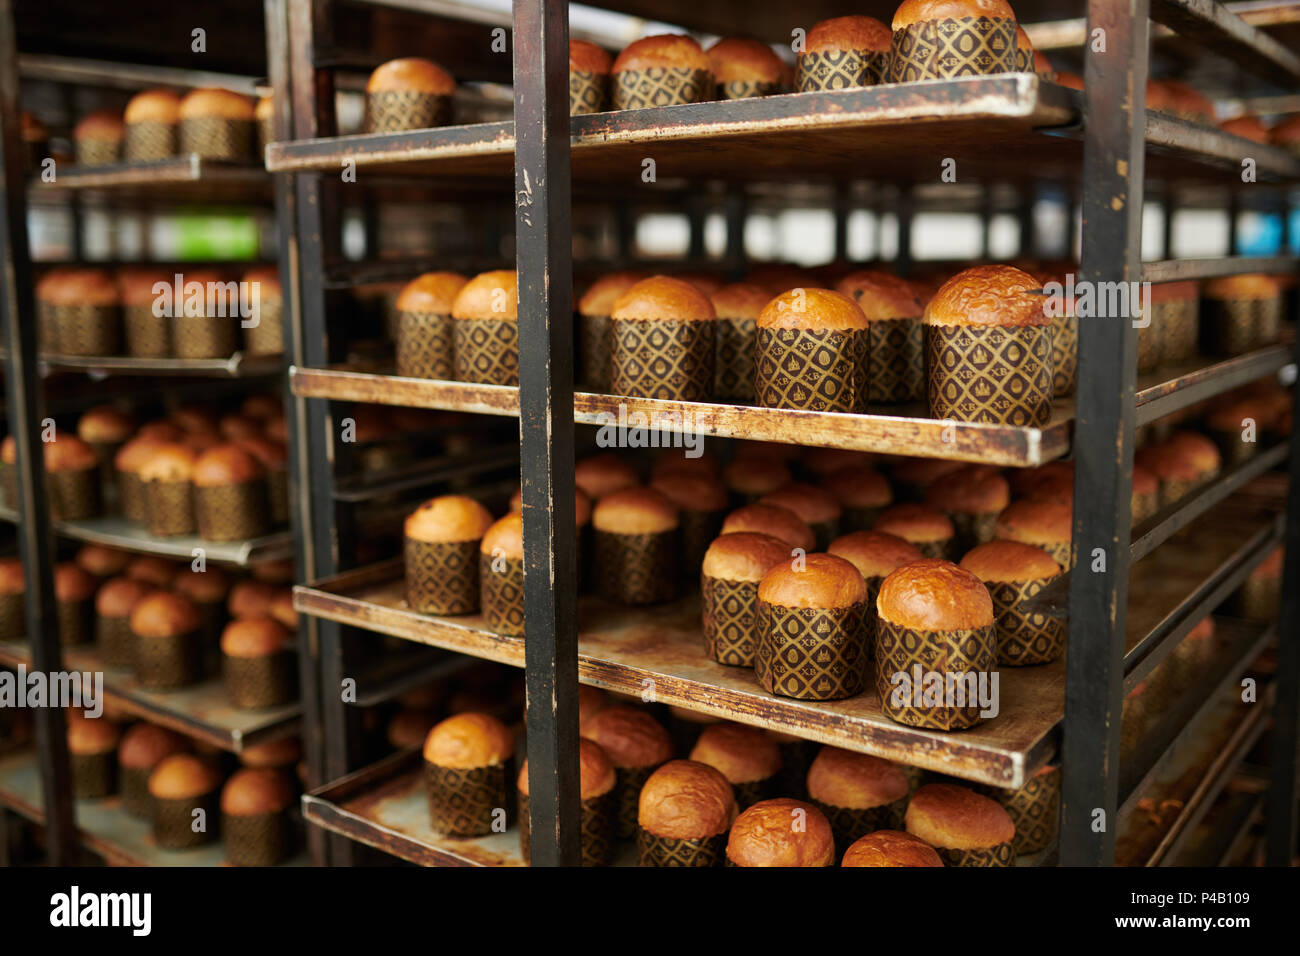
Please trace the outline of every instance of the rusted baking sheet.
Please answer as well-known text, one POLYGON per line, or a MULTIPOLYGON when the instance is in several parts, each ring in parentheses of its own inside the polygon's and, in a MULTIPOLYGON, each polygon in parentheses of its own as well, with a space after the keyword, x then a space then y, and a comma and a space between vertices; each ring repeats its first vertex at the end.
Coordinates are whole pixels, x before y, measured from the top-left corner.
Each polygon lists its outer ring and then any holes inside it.
MULTIPOLYGON (((1001 671, 1001 714, 969 731, 945 733, 906 727, 884 717, 874 691, 844 701, 806 702, 769 695, 758 686, 750 669, 720 666, 704 654, 698 595, 662 607, 633 609, 614 606, 591 596, 580 599, 579 678, 584 683, 640 696, 651 686, 656 701, 896 760, 984 783, 1007 787, 1017 787, 1048 760, 1055 748, 1054 730, 1063 714, 1064 662, 1033 668, 1009 668, 1001 671)), ((406 603, 401 560, 393 560, 310 586, 295 587, 295 607, 303 613, 520 667, 524 664, 524 640, 502 636, 485 629, 480 617, 440 618, 414 613, 406 603)))
MULTIPOLYGON (((1068 451, 1073 412, 1070 402, 1057 402, 1051 421, 1042 428, 953 423, 918 416, 824 413, 713 403, 689 403, 580 392, 574 396, 576 422, 592 425, 617 424, 631 415, 641 415, 670 432, 843 448, 911 456, 936 457, 1009 466, 1032 466, 1060 457, 1068 451)), ((289 375, 295 395, 506 416, 518 416, 518 388, 400 377, 339 368, 317 369, 292 367, 289 375)))

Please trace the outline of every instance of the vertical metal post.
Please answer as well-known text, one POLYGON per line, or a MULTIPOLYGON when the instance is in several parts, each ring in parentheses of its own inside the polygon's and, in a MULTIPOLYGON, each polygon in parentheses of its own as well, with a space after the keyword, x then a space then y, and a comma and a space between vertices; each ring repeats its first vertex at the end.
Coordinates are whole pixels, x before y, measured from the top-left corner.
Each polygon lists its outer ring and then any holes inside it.
POLYGON ((687 260, 693 267, 699 264, 706 256, 705 230, 706 216, 706 204, 700 195, 693 193, 686 199, 689 234, 687 260))
POLYGON ((981 227, 980 250, 980 258, 987 259, 991 256, 992 233, 995 208, 993 184, 986 183, 982 186, 980 207, 981 227))
POLYGON ((838 182, 834 191, 833 209, 834 223, 833 246, 833 260, 838 261, 846 261, 848 257, 848 221, 850 210, 848 185, 838 182))
MULTIPOLYGON (((25 578, 25 630, 32 654, 32 671, 51 674, 63 668, 57 629, 53 582, 54 551, 41 436, 42 397, 37 355, 37 334, 26 218, 26 158, 20 128, 16 34, 11 0, 0 0, 0 180, 5 188, 0 196, 0 310, 8 355, 5 381, 9 430, 16 444, 17 534, 25 578)), ((60 708, 42 707, 34 715, 49 863, 63 867, 76 862, 77 842, 64 714, 60 708)))
POLYGON ((519 379, 526 650, 526 712, 529 773, 530 850, 533 866, 576 865, 580 860, 577 695, 576 565, 572 335, 571 190, 567 86, 568 10, 564 0, 514 0, 513 17, 516 148, 515 183, 519 343, 521 356, 519 379))
POLYGON ((1229 195, 1228 218, 1228 255, 1239 255, 1239 223, 1241 208, 1238 194, 1234 192, 1229 195))
POLYGON ((896 270, 898 274, 905 277, 910 275, 912 266, 912 225, 915 203, 912 188, 904 186, 901 191, 896 205, 897 229, 897 241, 896 270))
POLYGON ((1174 259, 1173 246, 1174 229, 1173 227, 1174 219, 1177 209, 1177 202, 1172 189, 1168 189, 1163 206, 1162 241, 1162 254, 1165 259, 1174 259))
MULTIPOLYGON (((1136 334, 1127 316, 1080 319, 1080 370, 1076 404, 1073 558, 1069 603, 1071 632, 1080 638, 1072 642, 1067 662, 1060 852, 1061 865, 1111 865, 1114 859, 1125 625, 1130 559, 1130 506, 1136 370, 1136 334)), ((1139 281, 1144 167, 1144 105, 1149 33, 1148 0, 1089 0, 1087 30, 1105 29, 1108 52, 1088 54, 1085 66, 1085 127, 1083 185, 1082 281, 1139 281)))
POLYGON ((733 185, 727 189, 724 208, 725 212, 726 236, 725 267, 728 280, 739 281, 744 273, 746 265, 746 256, 744 242, 744 235, 748 209, 747 197, 743 186, 733 185))
POLYGON ((1023 258, 1034 258, 1038 252, 1037 222, 1035 216, 1037 192, 1033 186, 1029 186, 1020 191, 1017 209, 1018 239, 1018 254, 1023 258))

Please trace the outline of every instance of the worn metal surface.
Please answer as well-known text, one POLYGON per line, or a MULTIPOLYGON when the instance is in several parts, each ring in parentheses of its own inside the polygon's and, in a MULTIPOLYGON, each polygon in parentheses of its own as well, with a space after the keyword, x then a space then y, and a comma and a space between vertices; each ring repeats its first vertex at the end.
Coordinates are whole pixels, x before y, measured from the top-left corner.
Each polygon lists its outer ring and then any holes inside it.
POLYGON ((245 378, 266 377, 279 373, 284 367, 283 357, 275 355, 246 356, 241 352, 236 352, 227 358, 211 359, 137 358, 125 356, 71 356, 41 353, 40 361, 52 368, 69 370, 110 372, 116 375, 180 376, 231 377, 245 378))
POLYGON ((67 538, 100 544, 139 553, 163 555, 188 560, 192 559, 195 549, 203 549, 206 561, 239 566, 291 556, 293 550, 291 533, 286 530, 254 539, 224 542, 208 541, 193 535, 166 537, 151 535, 138 523, 116 516, 102 518, 60 521, 55 524, 59 535, 67 538))
POLYGON ((1284 77, 1293 82, 1300 81, 1300 56, 1261 30, 1249 24, 1216 0, 1151 0, 1151 18, 1171 28, 1181 36, 1196 40, 1216 54, 1228 57, 1246 70, 1257 73, 1273 81, 1281 81, 1284 77))
POLYGON ((1296 271, 1300 266, 1300 258, 1291 254, 1265 257, 1232 257, 1173 259, 1144 262, 1142 269, 1142 280, 1148 282, 1167 282, 1191 280, 1258 272, 1277 274, 1296 271))
POLYGON ((162 198, 180 200, 262 201, 269 197, 270 180, 263 166, 206 159, 197 154, 186 154, 158 160, 122 163, 96 167, 80 167, 70 164, 59 167, 54 181, 37 180, 33 183, 34 197, 71 191, 123 194, 152 201, 162 198))
POLYGON ((1273 375, 1294 360, 1292 345, 1280 344, 1263 348, 1244 355, 1213 361, 1203 357, 1141 377, 1138 382, 1136 425, 1143 425, 1252 381, 1273 375))
POLYGON ((408 491, 460 478, 479 476, 513 466, 517 472, 519 460, 519 446, 517 442, 496 447, 477 447, 469 451, 423 459, 414 464, 386 470, 377 474, 366 473, 350 476, 335 483, 334 496, 338 501, 354 503, 408 491))

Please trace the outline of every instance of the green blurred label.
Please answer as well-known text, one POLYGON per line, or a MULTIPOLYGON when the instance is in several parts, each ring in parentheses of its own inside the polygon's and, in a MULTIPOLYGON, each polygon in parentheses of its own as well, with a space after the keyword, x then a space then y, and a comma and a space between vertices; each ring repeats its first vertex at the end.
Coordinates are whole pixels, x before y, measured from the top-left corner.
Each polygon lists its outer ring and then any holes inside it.
POLYGON ((224 215, 180 215, 176 217, 178 249, 178 258, 228 260, 255 259, 259 253, 257 224, 251 215, 233 213, 224 215))

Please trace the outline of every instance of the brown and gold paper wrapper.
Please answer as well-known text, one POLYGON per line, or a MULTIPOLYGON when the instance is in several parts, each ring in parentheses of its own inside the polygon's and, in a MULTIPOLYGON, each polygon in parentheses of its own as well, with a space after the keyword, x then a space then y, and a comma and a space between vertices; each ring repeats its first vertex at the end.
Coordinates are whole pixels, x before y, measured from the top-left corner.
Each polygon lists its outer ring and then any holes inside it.
POLYGON ((115 752, 111 750, 102 753, 84 754, 70 754, 70 766, 73 789, 73 796, 77 799, 101 799, 111 795, 117 790, 117 766, 115 752))
POLYGON ((577 319, 579 334, 580 365, 584 382, 595 391, 600 392, 608 391, 610 384, 611 364, 610 320, 608 316, 598 316, 577 314, 577 319))
POLYGON ((480 598, 479 561, 479 541, 451 542, 430 542, 407 538, 404 543, 407 601, 414 610, 427 614, 450 615, 472 614, 478 611, 480 598))
POLYGON ((615 835, 618 840, 634 838, 638 828, 639 797, 642 788, 658 765, 642 767, 615 767, 616 779, 614 798, 615 835))
POLYGON ((119 775, 123 809, 132 816, 146 820, 151 817, 152 799, 148 789, 148 780, 153 768, 136 768, 119 766, 119 775))
POLYGON ((56 601, 56 615, 60 644, 64 646, 75 646, 91 643, 94 635, 94 604, 92 599, 78 601, 56 601))
POLYGON ((102 513, 102 500, 99 468, 92 467, 47 472, 47 479, 52 517, 56 520, 77 520, 96 517, 102 513))
POLYGON ((274 528, 288 524, 290 520, 288 467, 270 467, 267 471, 265 480, 270 522, 274 528))
POLYGON ((724 859, 728 833, 695 839, 681 839, 660 836, 638 827, 636 833, 638 865, 642 867, 720 867, 724 859))
POLYGON ((117 307, 109 305, 46 305, 53 329, 53 347, 61 354, 75 356, 111 356, 121 352, 121 326, 117 307))
POLYGON ((754 347, 757 319, 728 319, 718 318, 715 324, 714 395, 720 399, 729 399, 748 404, 754 403, 754 347))
POLYGON ((634 320, 611 320, 611 392, 615 394, 657 399, 688 401, 708 401, 714 382, 715 336, 714 321, 634 320))
POLYGON ((869 833, 883 829, 902 831, 907 802, 905 798, 894 802, 870 808, 855 808, 835 806, 815 800, 811 801, 823 812, 831 826, 838 854, 842 855, 853 842, 869 833))
POLYGON ((1020 327, 926 326, 929 407, 932 418, 981 423, 1037 426, 1045 424, 1050 417, 1053 386, 1051 359, 1052 329, 1048 326, 1024 326, 1020 327))
POLYGON ((386 91, 366 94, 363 128, 366 133, 379 133, 446 126, 452 122, 453 114, 452 100, 450 96, 410 91, 386 91))
POLYGON ((664 603, 677 597, 680 566, 680 530, 675 528, 664 532, 631 535, 611 533, 596 529, 594 535, 595 566, 597 575, 597 588, 602 597, 619 604, 636 606, 664 603))
POLYGON ((756 780, 749 781, 733 782, 732 786, 738 809, 742 811, 759 802, 777 796, 776 787, 779 777, 779 773, 756 780))
POLYGON ((1196 299, 1170 301, 1153 304, 1154 321, 1162 327, 1162 362, 1181 362, 1193 358, 1197 352, 1199 337, 1199 304, 1196 299))
POLYGON ((251 355, 270 355, 282 353, 284 349, 283 328, 283 303, 280 299, 263 298, 258 305, 258 321, 256 325, 242 328, 243 335, 244 351, 251 355))
POLYGON ((170 319, 172 345, 175 357, 188 359, 227 358, 237 350, 239 335, 239 321, 237 317, 173 315, 170 319))
POLYGON ((758 404, 763 407, 851 413, 865 411, 868 398, 868 330, 836 331, 832 330, 780 329, 759 328, 757 332, 755 390, 758 404))
POLYGON ((266 534, 270 531, 269 509, 266 480, 259 478, 252 481, 194 488, 194 508, 200 538, 211 541, 235 541, 256 538, 266 534))
POLYGON ((868 325, 868 403, 873 404, 898 404, 919 401, 925 397, 924 327, 918 318, 899 318, 873 321, 868 325))
POLYGON ((620 71, 612 75, 612 93, 615 109, 624 110, 660 107, 708 101, 713 96, 713 79, 710 70, 653 67, 645 69, 620 71))
POLYGON ((509 796, 510 762, 479 768, 460 769, 444 767, 425 761, 424 767, 431 826, 437 832, 451 836, 482 836, 492 833, 496 810, 506 811, 505 823, 509 826, 512 803, 509 796))
POLYGON ((964 729, 981 722, 979 701, 967 702, 965 706, 948 706, 944 703, 934 706, 916 703, 917 688, 898 684, 900 690, 911 690, 902 701, 896 702, 894 696, 896 686, 891 679, 897 673, 907 674, 909 684, 914 678, 914 667, 919 666, 923 675, 935 672, 945 677, 945 690, 948 675, 992 673, 997 663, 997 635, 993 626, 974 629, 947 631, 923 631, 903 627, 881 618, 877 625, 875 650, 876 664, 876 687, 883 712, 892 720, 905 725, 942 730, 964 729))
POLYGON ((954 549, 955 538, 946 538, 941 540, 925 541, 919 540, 910 542, 927 558, 950 560, 954 549))
POLYGON ((780 82, 746 81, 730 81, 715 85, 715 98, 719 100, 735 100, 774 95, 783 91, 780 82))
POLYGON ((953 546, 953 551, 963 554, 981 544, 987 543, 995 539, 997 512, 986 513, 946 512, 956 531, 956 537, 953 546))
POLYGON ((196 154, 204 158, 231 161, 252 161, 253 155, 254 122, 250 120, 240 120, 221 117, 196 117, 181 119, 179 126, 179 151, 183 154, 196 154))
POLYGON ((1163 332, 1153 305, 1150 323, 1145 327, 1138 327, 1137 332, 1137 372, 1146 373, 1154 370, 1160 365, 1164 357, 1164 349, 1163 332))
POLYGON ((1059 768, 1051 768, 1049 772, 1033 776, 1018 790, 992 789, 991 794, 1007 811, 1015 827, 1015 837, 1012 844, 1015 855, 1033 854, 1046 849, 1055 842, 1059 828, 1060 776, 1059 768))
POLYGON ((292 819, 287 811, 245 815, 223 814, 221 824, 223 841, 228 861, 237 866, 273 866, 285 860, 293 853, 294 835, 292 819))
POLYGON ((163 849, 182 849, 196 847, 215 841, 220 820, 219 793, 216 789, 208 793, 186 798, 167 798, 151 797, 154 840, 163 849), (202 809, 202 828, 196 832, 197 821, 194 811, 202 809))
POLYGON ((1207 433, 1219 449, 1224 467, 1233 467, 1243 463, 1256 455, 1259 449, 1259 441, 1247 441, 1243 439, 1243 428, 1235 427, 1227 430, 1219 429, 1207 429, 1207 433))
POLYGON ((501 570, 493 570, 494 557, 480 553, 479 560, 479 579, 481 583, 481 607, 484 620, 491 630, 501 634, 517 637, 524 637, 524 611, 523 564, 521 560, 504 558, 499 559, 501 570))
POLYGON ((571 116, 602 112, 607 108, 609 79, 609 75, 570 69, 569 74, 569 112, 571 116))
POLYGON ((79 138, 74 141, 76 161, 79 166, 103 166, 115 164, 120 162, 123 142, 119 139, 87 138, 79 138))
POLYGON ((189 480, 166 482, 156 480, 144 483, 148 528, 151 534, 162 536, 172 536, 192 534, 196 531, 195 510, 193 503, 193 486, 189 480))
POLYGON ((1078 351, 1078 316, 1061 316, 1053 318, 1051 361, 1053 376, 1053 395, 1057 398, 1074 394, 1077 383, 1078 351))
POLYGON ((861 603, 839 608, 789 608, 757 600, 758 629, 754 666, 757 680, 769 693, 804 700, 831 700, 852 697, 863 690, 868 656, 864 636, 865 606, 861 603))
POLYGON ((146 637, 134 635, 132 661, 136 679, 142 687, 155 690, 168 690, 192 685, 202 680, 204 669, 202 634, 197 631, 168 637, 146 637))
MULTIPOLYGON (((607 793, 580 801, 580 812, 581 865, 585 867, 607 866, 612 862, 614 849, 614 790, 607 793)), ((518 816, 521 854, 525 862, 530 864, 530 827, 528 813, 528 797, 520 792, 518 796, 518 816)))
POLYGON ((1206 318, 1211 346, 1217 355, 1238 355, 1277 341, 1281 310, 1281 297, 1265 299, 1244 299, 1206 300, 1206 318))
POLYGON ((172 353, 170 320, 166 315, 159 316, 154 314, 152 307, 147 305, 129 305, 124 308, 124 328, 127 354, 133 357, 150 358, 168 357, 172 353))
POLYGON ((118 471, 117 478, 120 503, 123 515, 130 520, 145 524, 149 522, 149 497, 146 483, 135 473, 118 471))
POLYGON ((176 123, 158 121, 148 121, 126 124, 124 151, 126 162, 138 162, 160 160, 169 158, 177 153, 178 132, 176 123))
POLYGON ((1048 663, 1060 657, 1066 646, 1066 631, 1064 623, 1058 619, 1022 610, 1021 605, 1036 594, 1053 579, 1048 578, 1031 581, 1015 582, 985 582, 994 604, 997 639, 997 664, 1009 666, 1022 666, 1048 663))
POLYGON ((21 593, 13 594, 0 594, 0 641, 14 641, 23 637, 25 633, 25 596, 21 593))
POLYGON ((255 710, 277 707, 290 703, 296 697, 296 659, 290 651, 280 651, 269 655, 250 657, 235 657, 227 655, 223 657, 224 681, 227 697, 236 709, 255 710))
POLYGON ((133 644, 134 640, 126 617, 118 617, 98 616, 96 620, 96 643, 104 666, 108 668, 128 670, 132 665, 133 644))
POLYGON ((457 319, 453 325, 454 347, 454 371, 457 380, 492 385, 518 386, 518 322, 502 319, 457 319))
POLYGON ((1016 68, 1016 20, 1006 18, 964 17, 919 21, 894 32, 890 60, 890 81, 896 83, 1013 72, 1016 68))
POLYGON ((447 314, 401 310, 398 313, 398 331, 396 351, 396 371, 400 377, 452 380, 454 375, 454 350, 453 319, 447 314))
POLYGON ((1246 579, 1234 596, 1234 604, 1237 615, 1248 620, 1270 620, 1276 616, 1280 601, 1281 580, 1277 577, 1266 578, 1253 576, 1246 579))
POLYGON ((1071 566, 1071 541, 1051 542, 1033 545, 1048 553, 1063 569, 1068 570, 1071 566))
POLYGON ((946 866, 951 867, 1010 867, 1014 865, 1014 851, 1012 843, 1003 843, 987 849, 958 849, 934 847, 946 866))
POLYGON ((889 54, 877 51, 848 49, 814 53, 804 52, 799 54, 796 65, 796 91, 801 92, 831 91, 849 88, 871 86, 886 82, 889 65, 889 54))
POLYGON ((731 666, 753 666, 758 623, 757 614, 757 582, 727 580, 701 575, 703 634, 707 653, 719 663, 731 666))

